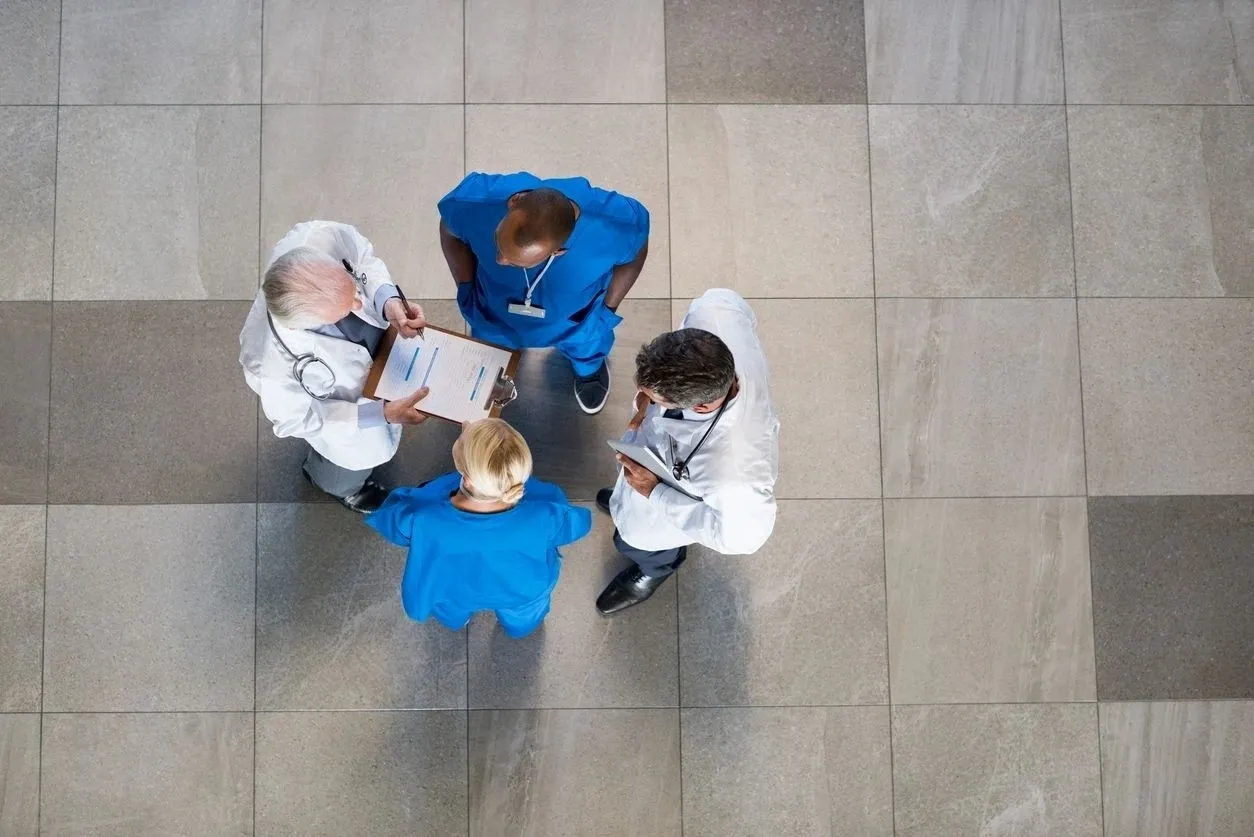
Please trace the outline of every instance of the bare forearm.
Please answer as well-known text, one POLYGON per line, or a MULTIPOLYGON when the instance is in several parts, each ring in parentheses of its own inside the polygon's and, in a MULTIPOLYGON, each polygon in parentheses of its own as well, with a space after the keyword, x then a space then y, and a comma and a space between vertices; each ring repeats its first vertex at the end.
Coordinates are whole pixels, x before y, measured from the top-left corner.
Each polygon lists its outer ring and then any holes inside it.
POLYGON ((615 267, 612 273, 611 280, 605 299, 606 306, 616 310, 637 280, 647 259, 648 247, 647 241, 634 259, 628 263, 615 267))
POLYGON ((473 281, 477 267, 477 259, 468 244, 452 234, 441 221, 439 231, 441 249, 456 284, 460 285, 469 283, 473 281))

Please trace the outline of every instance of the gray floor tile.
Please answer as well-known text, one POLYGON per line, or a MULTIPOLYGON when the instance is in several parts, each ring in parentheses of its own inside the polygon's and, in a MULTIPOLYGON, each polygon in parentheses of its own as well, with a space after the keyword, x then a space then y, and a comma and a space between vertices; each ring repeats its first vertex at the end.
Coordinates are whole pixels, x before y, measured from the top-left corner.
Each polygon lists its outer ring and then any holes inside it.
POLYGON ((1250 547, 1254 542, 1254 498, 1247 497, 1090 498, 1089 507, 1098 685, 1098 697, 1108 700, 1254 698, 1254 622, 1249 615, 1249 603, 1254 597, 1254 565, 1250 560, 1250 547))
POLYGON ((253 501, 256 488, 256 410, 254 396, 244 383, 237 359, 237 339, 249 306, 242 302, 135 302, 129 303, 55 303, 53 337, 49 496, 54 503, 191 503, 253 501))
POLYGON ((436 241, 437 201, 464 177, 462 106, 361 106, 274 106, 265 108, 263 119, 262 224, 261 252, 264 263, 275 243, 295 224, 315 217, 352 223, 373 243, 376 255, 387 263, 392 275, 411 298, 454 298, 456 289, 436 241))
POLYGON ((665 101, 665 65, 662 0, 641 0, 625 4, 610 0, 522 0, 504 4, 491 0, 466 0, 466 94, 468 103, 645 103, 665 101))
POLYGON ((733 288, 746 297, 872 296, 870 203, 865 109, 852 106, 671 106, 669 115, 671 190, 674 202, 675 296, 697 296, 712 284, 733 288))
POLYGON ((259 107, 224 107, 62 108, 60 120, 57 172, 55 299, 251 299, 259 283, 253 248, 257 232, 259 107))
POLYGON ((682 699, 684 706, 815 705, 884 703, 888 700, 882 526, 879 501, 795 501, 782 501, 774 535, 763 550, 752 556, 721 556, 697 546, 677 577, 679 582, 682 699))
POLYGON ((670 304, 666 301, 627 298, 617 312, 625 319, 616 329, 616 339, 610 358, 612 390, 604 410, 596 416, 585 415, 576 403, 573 390, 573 375, 569 362, 554 350, 525 351, 518 373, 519 399, 501 414, 524 435, 533 453, 536 477, 558 483, 572 500, 592 501, 598 489, 614 484, 618 469, 605 440, 620 438, 630 417, 630 404, 635 390, 635 357, 641 346, 670 329, 670 304))
POLYGON ((463 97, 463 4, 458 0, 420 0, 416 2, 374 3, 352 10, 330 0, 270 0, 264 4, 264 100, 268 103, 384 103, 461 102, 463 97))
POLYGON ((1014 0, 990 5, 972 0, 947 0, 922 4, 901 0, 870 0, 866 4, 866 28, 869 101, 880 103, 935 103, 1060 104, 1063 100, 1063 70, 1058 3, 1054 0, 1014 0))
POLYGON ((902 837, 965 837, 974 834, 1063 835, 1070 837, 1101 837, 1102 822, 1096 705, 1039 704, 931 707, 898 707, 892 710, 896 834, 902 837))
POLYGON ((870 110, 876 289, 880 296, 1071 296, 1074 288, 1065 114, 1062 107, 1012 107, 874 106, 870 110))
POLYGON ((1072 495, 1085 493, 1075 306, 1071 300, 879 300, 878 304, 879 352, 885 496, 894 497, 1072 495))
POLYGON ((527 170, 541 177, 586 177, 593 185, 632 196, 644 204, 650 215, 649 252, 644 270, 630 293, 632 298, 666 298, 670 296, 670 223, 667 169, 667 113, 664 105, 484 105, 467 107, 466 168, 470 171, 511 172, 527 170))
MULTIPOLYGON (((772 370, 771 390, 781 422, 780 479, 776 486, 777 498, 868 498, 880 496, 875 357, 874 306, 871 300, 755 300, 750 301, 758 319, 758 332, 772 370), (798 365, 806 370, 804 375, 798 373, 798 365)), ((678 299, 674 304, 676 324, 680 321, 690 302, 678 299)))
POLYGON ((0 715, 0 832, 9 837, 37 837, 39 830, 40 731, 41 719, 38 714, 0 715))
POLYGON ((264 504, 259 507, 257 599, 257 707, 263 710, 448 708, 466 706, 465 638, 433 622, 419 625, 408 620, 400 602, 399 585, 405 562, 404 552, 386 542, 352 513, 333 504, 264 504))
POLYGON ((61 0, 27 0, 23 2, 4 3, 0 8, 0 85, 0 104, 55 104, 58 99, 57 84, 61 11, 61 0))
POLYGON ((41 503, 47 500, 48 436, 51 335, 51 304, 31 302, 11 302, 0 305, 0 357, 7 359, 0 367, 0 426, 6 430, 0 436, 0 503, 41 503))
POLYGON ((862 3, 858 0, 781 0, 769 3, 746 3, 739 0, 666 0, 666 47, 668 100, 672 102, 835 104, 866 102, 865 48, 862 3))
POLYGON ((769 834, 781 837, 846 834, 869 837, 893 834, 888 708, 884 707, 813 708, 695 709, 682 710, 684 837, 758 837, 769 834))
POLYGON ((257 783, 256 798, 256 833, 261 837, 273 835, 370 835, 374 837, 465 834, 467 825, 466 716, 462 711, 435 712, 341 712, 259 713, 256 718, 257 783))
POLYGON ((0 506, 0 532, 4 533, 0 546, 0 576, 5 582, 0 588, 0 661, 0 712, 39 712, 41 703, 43 638, 44 575, 46 508, 41 506, 0 506))
POLYGON ((470 834, 474 837, 541 837, 596 834, 608 837, 677 837, 680 833, 680 732, 676 710, 559 710, 470 712, 470 834))
MULTIPOLYGON (((308 445, 301 439, 275 437, 271 421, 258 410, 258 496, 260 502, 331 502, 331 498, 312 486, 302 475, 301 466, 308 451, 308 445)), ((433 419, 420 426, 405 428, 401 444, 393 461, 377 468, 376 475, 385 485, 415 485, 452 470, 451 447, 460 432, 460 426, 450 422, 433 419)), ((422 300, 411 297, 411 301, 421 305, 429 322, 448 329, 463 331, 465 324, 453 300, 422 300)))
MULTIPOLYGON (((52 282, 53 225, 56 159, 57 113, 54 107, 0 107, 0 159, 5 163, 0 169, 0 218, 4 219, 6 234, 0 241, 0 300, 48 300, 51 296, 52 282)), ((0 39, 4 38, 3 19, 10 7, 6 5, 0 12, 0 39)), ((0 48, 0 68, 7 60, 6 51, 0 48)), ((4 83, 0 69, 0 87, 4 83)), ((21 9, 25 4, 13 4, 21 9)))
POLYGON ((1201 4, 1182 0, 1061 0, 1068 100, 1073 103, 1232 104, 1254 104, 1254 8, 1245 0, 1222 0, 1201 4))
POLYGON ((41 833, 48 835, 90 834, 94 837, 177 834, 181 837, 244 837, 253 833, 252 797, 254 765, 252 716, 246 713, 170 714, 46 715, 43 729, 41 833))
POLYGON ((1248 186, 1254 179, 1254 109, 1223 107, 1072 107, 1069 116, 1075 222, 1077 283, 1081 296, 1254 296, 1254 249, 1250 245, 1250 231, 1254 226, 1254 196, 1248 186))
POLYGON ((253 707, 255 506, 249 505, 190 505, 182 506, 54 506, 49 509, 45 614, 45 709, 49 711, 245 711, 253 707))
POLYGON ((1254 794, 1250 794, 1250 778, 1254 773, 1254 704, 1246 702, 1211 703, 1115 703, 1100 706, 1100 717, 1106 837, 1169 837, 1194 834, 1215 837, 1244 837, 1254 832, 1254 794))
POLYGON ((665 707, 678 705, 676 584, 665 585, 649 602, 607 619, 595 610, 595 598, 626 563, 611 543, 613 525, 608 516, 594 509, 593 531, 579 542, 563 549, 562 576, 553 595, 552 611, 537 632, 520 640, 507 638, 491 614, 479 615, 469 626, 470 706, 474 708, 514 708, 665 707))
POLYGON ((1083 300, 1080 305, 1086 442, 1089 491, 1095 495, 1144 494, 1221 494, 1254 493, 1254 360, 1248 349, 1254 342, 1254 300, 1083 300))
POLYGON ((65 104, 218 104, 259 102, 260 92, 262 0, 224 0, 208 5, 192 0, 173 0, 155 6, 123 0, 64 0, 61 39, 61 102, 65 104))
POLYGON ((1086 510, 1084 498, 981 500, 894 500, 885 502, 885 521, 890 670, 895 704, 970 703, 1092 700, 1096 698, 1086 510))

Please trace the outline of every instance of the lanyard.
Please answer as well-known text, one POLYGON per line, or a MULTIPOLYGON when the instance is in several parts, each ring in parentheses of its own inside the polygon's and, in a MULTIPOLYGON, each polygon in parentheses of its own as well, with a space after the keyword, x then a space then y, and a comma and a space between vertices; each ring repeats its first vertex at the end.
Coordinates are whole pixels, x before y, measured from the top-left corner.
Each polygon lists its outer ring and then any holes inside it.
POLYGON ((554 260, 556 253, 549 255, 547 262, 534 281, 530 281, 526 268, 521 268, 524 274, 524 279, 527 286, 524 302, 524 306, 531 307, 532 296, 536 287, 544 277, 554 260))

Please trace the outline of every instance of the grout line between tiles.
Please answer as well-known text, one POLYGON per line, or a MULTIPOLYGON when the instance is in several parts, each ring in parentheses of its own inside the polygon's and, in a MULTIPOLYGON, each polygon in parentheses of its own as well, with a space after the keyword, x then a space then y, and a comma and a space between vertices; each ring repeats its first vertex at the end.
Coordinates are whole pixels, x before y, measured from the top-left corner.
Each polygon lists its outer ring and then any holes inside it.
MULTIPOLYGON (((891 648, 889 640, 887 543, 886 532, 886 506, 884 486, 884 450, 881 381, 878 340, 878 297, 876 274, 874 221, 872 140, 870 123, 871 109, 869 103, 865 109, 869 230, 869 239, 871 254, 873 350, 875 363, 878 467, 880 487, 881 549, 884 601, 884 637, 888 743, 890 790, 890 809, 892 817, 892 833, 896 836, 897 829, 891 681, 891 648)), ((870 66, 864 55, 868 93, 869 89, 870 66)), ((866 27, 864 14, 863 26, 865 43, 866 27)))
MULTIPOLYGON (((1028 296, 846 296, 833 295, 821 296, 756 296, 751 294, 744 297, 747 301, 768 302, 803 301, 801 302, 896 300, 927 302, 936 301, 1022 301, 1049 302, 1067 300, 1082 300, 1087 302, 1128 301, 1224 302, 1230 304, 1254 301, 1254 296, 1124 295, 1120 296, 1100 295, 1028 296)), ((254 298, 171 299, 64 298, 56 300, 57 304, 119 305, 124 304, 212 303, 252 302, 254 298)), ((670 302, 677 298, 671 297, 632 296, 633 301, 670 302)), ((453 297, 430 297, 423 300, 433 302, 455 302, 453 297)))
MULTIPOLYGON (((499 102, 495 101, 474 101, 464 100, 390 101, 345 101, 291 102, 275 101, 261 102, 267 105, 287 108, 316 107, 447 107, 461 104, 478 107, 613 107, 670 106, 700 108, 728 107, 763 108, 1051 108, 1073 107, 1093 108, 1253 108, 1254 104, 1221 102, 1192 102, 1112 103, 1090 102, 1006 103, 964 102, 802 102, 793 103, 728 101, 693 102, 657 101, 564 101, 560 102, 528 101, 499 102)), ((260 103, 253 101, 222 102, 63 102, 62 106, 78 108, 199 108, 255 106, 260 103)), ((3 107, 47 107, 47 103, 12 103, 3 107)))
MULTIPOLYGON (((465 782, 466 804, 466 837, 471 837, 472 823, 470 707, 471 703, 470 664, 470 631, 468 625, 465 631, 465 692, 462 713, 465 729, 465 782)), ((468 143, 468 107, 467 103, 468 83, 468 30, 469 0, 462 0, 462 98, 461 105, 463 124, 463 158, 462 167, 463 177, 469 173, 468 143)))
POLYGON ((44 554, 41 625, 39 717, 38 742, 39 763, 36 779, 36 831, 42 830, 43 781, 44 773, 44 732, 47 661, 48 569, 50 541, 52 425, 55 330, 56 231, 60 137, 61 93, 61 78, 63 59, 62 39, 64 12, 64 0, 59 9, 58 29, 56 99, 57 103, 54 119, 54 151, 50 281, 48 301, 49 328, 48 349, 48 410, 45 447, 45 487, 44 554))
MULTIPOLYGON (((252 831, 255 836, 257 830, 257 768, 259 739, 257 717, 258 696, 259 628, 258 606, 259 602, 260 516, 260 490, 261 470, 260 449, 261 405, 259 397, 256 401, 254 429, 255 471, 254 502, 254 642, 253 702, 251 715, 253 732, 252 751, 253 758, 252 781, 252 831)), ((259 282, 262 268, 261 241, 263 230, 264 126, 265 96, 264 92, 265 36, 265 0, 261 0, 259 82, 258 123, 258 197, 256 270, 259 282)))

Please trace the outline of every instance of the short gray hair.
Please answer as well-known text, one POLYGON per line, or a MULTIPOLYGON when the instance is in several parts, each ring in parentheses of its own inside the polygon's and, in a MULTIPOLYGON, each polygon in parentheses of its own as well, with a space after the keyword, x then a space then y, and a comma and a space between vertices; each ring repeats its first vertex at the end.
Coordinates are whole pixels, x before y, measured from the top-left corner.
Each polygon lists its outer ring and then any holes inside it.
POLYGON ((715 401, 728 395, 735 378, 735 361, 730 349, 717 335, 701 329, 686 328, 660 335, 639 351, 636 358, 636 380, 638 386, 649 389, 669 404, 685 409, 715 401))
MULTIPOLYGON (((275 320, 288 328, 303 329, 325 324, 318 312, 328 306, 338 302, 337 293, 342 293, 344 289, 327 280, 327 266, 340 266, 333 257, 315 247, 301 246, 288 251, 277 257, 266 271, 262 287, 268 310, 275 320)), ((344 272, 344 279, 349 280, 348 274, 344 272)))

